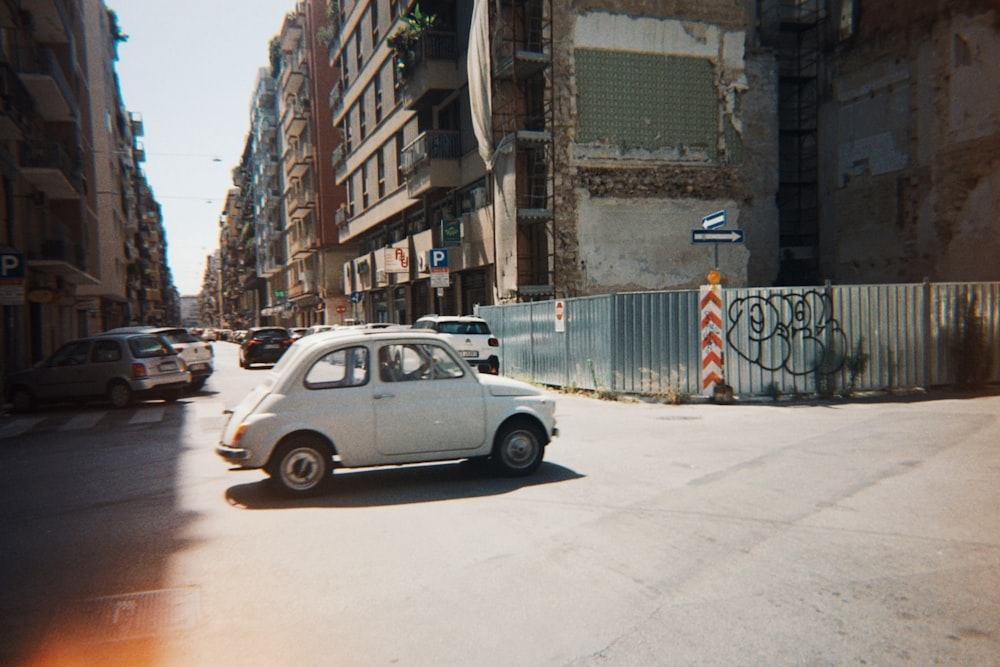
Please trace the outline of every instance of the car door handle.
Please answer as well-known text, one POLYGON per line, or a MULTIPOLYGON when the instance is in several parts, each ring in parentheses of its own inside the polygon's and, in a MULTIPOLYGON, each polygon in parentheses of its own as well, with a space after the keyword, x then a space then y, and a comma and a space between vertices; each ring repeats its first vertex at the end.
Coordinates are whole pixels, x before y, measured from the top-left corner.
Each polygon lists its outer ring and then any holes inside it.
POLYGON ((372 395, 374 399, 392 398, 394 397, 394 393, 383 393, 379 392, 372 395))

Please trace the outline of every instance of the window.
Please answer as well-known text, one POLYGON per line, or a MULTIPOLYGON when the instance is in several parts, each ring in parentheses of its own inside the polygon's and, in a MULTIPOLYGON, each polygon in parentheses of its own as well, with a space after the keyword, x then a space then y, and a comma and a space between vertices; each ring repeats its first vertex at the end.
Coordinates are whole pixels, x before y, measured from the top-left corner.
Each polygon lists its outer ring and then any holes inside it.
POLYGON ((363 142, 367 134, 367 117, 365 105, 365 101, 366 95, 363 94, 357 105, 359 113, 360 134, 360 138, 363 142))
POLYGON ((368 358, 368 348, 357 346, 334 351, 321 358, 310 368, 305 377, 304 382, 306 388, 315 390, 322 389, 361 386, 368 382, 369 363, 368 358))
POLYGON ((404 146, 403 139, 403 134, 401 130, 395 134, 395 151, 397 171, 396 175, 397 179, 397 186, 402 185, 405 181, 403 170, 403 162, 402 155, 404 146))
POLYGON ((122 357, 120 346, 114 341, 99 341, 94 344, 93 359, 97 363, 119 361, 122 357))
POLYGON ((379 71, 376 75, 373 82, 375 105, 375 119, 376 125, 382 121, 383 104, 382 83, 382 71, 379 71))
POLYGON ((382 346, 379 350, 379 376, 382 382, 399 382, 461 378, 464 373, 461 367, 442 346, 422 343, 420 344, 391 344, 382 346))
POLYGON ((87 341, 81 341, 67 344, 52 356, 49 366, 61 366, 80 365, 86 363, 88 359, 91 343, 87 341))
POLYGON ((366 210, 369 205, 368 178, 368 165, 366 161, 361 167, 362 208, 362 210, 366 210))
POLYGON ((360 24, 355 29, 353 37, 355 45, 355 51, 357 67, 357 72, 360 74, 363 64, 362 42, 360 24))
POLYGON ((378 44, 380 32, 379 24, 378 5, 378 0, 373 0, 370 5, 369 9, 372 35, 372 41, 373 45, 378 44))
POLYGON ((378 199, 385 197, 386 190, 385 181, 385 169, 384 146, 377 151, 377 177, 378 199))

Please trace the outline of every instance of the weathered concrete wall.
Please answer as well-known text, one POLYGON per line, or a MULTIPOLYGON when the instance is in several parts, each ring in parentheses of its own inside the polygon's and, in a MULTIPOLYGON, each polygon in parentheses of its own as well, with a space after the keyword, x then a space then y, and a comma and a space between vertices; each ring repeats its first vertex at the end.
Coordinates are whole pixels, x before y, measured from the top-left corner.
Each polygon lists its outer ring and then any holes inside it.
POLYGON ((906 13, 893 12, 894 3, 883 1, 866 4, 860 39, 829 62, 829 82, 820 113, 821 179, 821 243, 824 274, 838 282, 908 282, 929 278, 937 281, 1000 280, 1000 101, 1000 11, 993 3, 968 1, 938 12, 930 2, 914 2, 906 13))
MULTIPOLYGON (((612 14, 589 2, 568 3, 562 13, 556 1, 554 32, 569 38, 557 41, 554 60, 556 124, 556 261, 557 293, 568 296, 620 290, 680 288, 702 284, 714 261, 712 244, 691 244, 691 231, 699 227, 702 216, 726 208, 729 228, 745 229, 747 246, 720 248, 719 261, 727 285, 768 284, 777 272, 777 215, 774 199, 777 183, 776 67, 770 54, 746 53, 747 34, 753 18, 742 2, 621 2, 612 14), (650 96, 659 95, 668 109, 651 122, 674 123, 661 133, 631 132, 644 140, 631 143, 613 137, 595 140, 591 91, 578 80, 579 50, 587 50, 591 68, 596 54, 648 54, 677 61, 696 82, 664 83, 664 90, 650 90, 650 96), (698 99, 671 97, 668 85, 688 85, 688 90, 696 90, 698 99), (710 136, 704 135, 704 118, 680 108, 693 103, 710 114, 710 136), (698 63, 708 63, 708 89, 705 79, 698 63)), ((621 95, 622 114, 631 113, 636 100, 621 95)), ((603 119, 613 134, 615 118, 603 119)), ((614 116, 605 99, 602 113, 614 116)))

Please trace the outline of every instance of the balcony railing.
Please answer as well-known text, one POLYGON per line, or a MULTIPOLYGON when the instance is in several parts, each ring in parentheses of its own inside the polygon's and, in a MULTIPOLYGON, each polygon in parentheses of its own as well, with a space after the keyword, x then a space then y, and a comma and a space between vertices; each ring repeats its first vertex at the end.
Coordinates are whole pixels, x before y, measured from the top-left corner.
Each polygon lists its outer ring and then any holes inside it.
POLYGON ((402 167, 404 173, 410 173, 421 164, 429 160, 438 159, 459 159, 461 155, 461 141, 460 132, 456 131, 436 130, 428 130, 421 134, 401 151, 402 167))
POLYGON ((30 119, 34 112, 34 103, 30 93, 21 81, 14 70, 6 63, 0 61, 0 138, 19 138, 27 127, 30 119))
POLYGON ((56 142, 19 142, 19 165, 30 182, 50 197, 58 199, 70 199, 79 197, 82 181, 79 156, 70 154, 65 147, 56 142))

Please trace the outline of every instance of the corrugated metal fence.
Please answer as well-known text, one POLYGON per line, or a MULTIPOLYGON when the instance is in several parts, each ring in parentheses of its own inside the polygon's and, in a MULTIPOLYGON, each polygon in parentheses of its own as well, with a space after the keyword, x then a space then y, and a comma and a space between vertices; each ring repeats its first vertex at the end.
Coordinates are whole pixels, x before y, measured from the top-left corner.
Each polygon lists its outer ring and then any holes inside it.
MULTIPOLYGON (((812 393, 824 394, 1000 381, 1000 283, 925 283, 921 284, 831 286, 788 288, 722 289, 725 380, 741 395, 812 393)), ((501 342, 501 373, 552 386, 652 395, 701 394, 701 316, 698 290, 614 294, 562 300, 566 331, 556 332, 555 301, 479 307, 501 342)))

